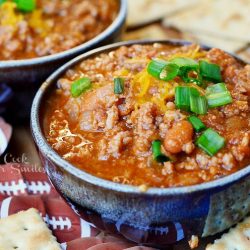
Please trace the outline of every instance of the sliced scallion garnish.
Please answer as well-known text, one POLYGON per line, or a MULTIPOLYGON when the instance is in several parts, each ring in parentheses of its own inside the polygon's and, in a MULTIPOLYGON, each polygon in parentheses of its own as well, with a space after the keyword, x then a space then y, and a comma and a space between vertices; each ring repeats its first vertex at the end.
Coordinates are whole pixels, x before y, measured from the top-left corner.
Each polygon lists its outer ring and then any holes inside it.
POLYGON ((226 86, 225 83, 219 83, 211 85, 206 88, 206 92, 209 96, 209 94, 219 93, 223 92, 228 91, 226 86))
POLYGON ((179 66, 181 68, 198 70, 199 64, 194 60, 190 58, 181 57, 177 57, 171 60, 170 61, 170 62, 175 64, 179 66))
POLYGON ((117 94, 122 94, 124 91, 124 79, 119 77, 115 78, 114 79, 114 93, 117 94))
POLYGON ((207 101, 205 97, 206 96, 201 96, 198 90, 194 88, 191 88, 190 95, 190 109, 193 113, 200 114, 198 115, 206 114, 208 109, 207 101))
POLYGON ((202 80, 199 73, 199 63, 194 60, 190 58, 178 57, 171 60, 169 61, 179 66, 179 71, 178 75, 182 78, 184 82, 189 83, 191 82, 196 84, 200 86, 202 85, 202 80), (196 77, 192 77, 190 76, 190 72, 193 72, 193 74, 196 74, 196 77))
POLYGON ((207 112, 207 101, 205 97, 201 95, 197 89, 193 87, 187 86, 177 86, 175 89, 175 103, 176 107, 182 110, 189 111, 191 111, 197 114, 206 114, 207 112))
POLYGON ((218 83, 207 87, 206 92, 206 96, 208 103, 209 108, 213 108, 225 105, 233 102, 230 92, 227 89, 225 83, 218 83))
POLYGON ((196 144, 203 150, 208 154, 211 156, 215 155, 219 150, 225 146, 225 139, 217 133, 217 132, 210 128, 207 128, 202 134, 196 141, 196 144))
POLYGON ((153 59, 153 61, 152 59, 148 65, 147 70, 147 71, 149 74, 158 79, 159 79, 159 76, 164 67, 166 66, 167 62, 165 60, 157 59, 153 59))
POLYGON ((175 103, 176 107, 182 110, 189 111, 190 111, 190 87, 188 86, 177 86, 175 89, 175 103))
POLYGON ((36 0, 15 0, 13 1, 17 4, 17 8, 22 11, 26 12, 30 12, 33 11, 36 7, 36 0))
POLYGON ((193 115, 188 117, 188 121, 191 123, 194 128, 196 132, 200 132, 205 129, 206 129, 206 127, 204 123, 197 117, 193 115))
POLYGON ((194 83, 198 85, 199 86, 203 86, 203 84, 201 76, 198 71, 187 68, 180 68, 179 73, 179 75, 185 83, 194 83), (191 73, 196 74, 196 77, 191 77, 190 75, 191 73))
POLYGON ((149 64, 147 68, 147 72, 151 75, 158 79, 162 80, 167 81, 174 79, 177 75, 179 70, 179 68, 176 64, 170 63, 164 60, 158 59, 153 59, 149 64))
POLYGON ((213 108, 226 105, 227 104, 233 103, 232 102, 232 98, 229 91, 225 92, 217 93, 207 96, 207 100, 208 102, 209 108, 213 108))
POLYGON ((155 159, 157 162, 161 162, 162 163, 170 160, 166 155, 161 152, 161 141, 159 140, 154 140, 152 143, 152 149, 154 161, 155 159))
POLYGON ((91 85, 91 80, 89 78, 85 77, 84 77, 82 78, 81 78, 73 82, 71 86, 71 95, 74 97, 78 97, 83 93, 89 89, 91 88, 92 84, 91 85))
POLYGON ((220 67, 216 64, 206 62, 208 61, 201 60, 200 62, 199 60, 200 72, 200 73, 204 79, 214 82, 221 82, 222 80, 221 72, 220 71, 220 67))
POLYGON ((161 80, 168 81, 174 79, 178 74, 179 68, 176 64, 170 63, 168 63, 162 70, 159 76, 159 77, 161 80))

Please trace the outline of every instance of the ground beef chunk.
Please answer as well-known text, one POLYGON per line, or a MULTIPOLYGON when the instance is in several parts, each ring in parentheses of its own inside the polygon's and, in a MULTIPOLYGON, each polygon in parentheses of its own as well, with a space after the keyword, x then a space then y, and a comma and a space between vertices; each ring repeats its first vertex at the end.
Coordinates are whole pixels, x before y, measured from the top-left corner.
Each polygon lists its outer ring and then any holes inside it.
POLYGON ((109 141, 107 151, 108 154, 110 154, 114 157, 118 158, 120 155, 120 154, 124 148, 128 143, 132 141, 132 138, 129 131, 123 131, 118 133, 109 141))
POLYGON ((99 131, 104 129, 107 117, 105 110, 101 109, 97 109, 95 110, 87 110, 82 112, 79 121, 80 119, 79 125, 80 129, 84 131, 99 131))
POLYGON ((64 95, 70 95, 71 83, 71 81, 69 79, 65 78, 61 78, 57 83, 57 87, 62 90, 64 91, 64 95))
POLYGON ((239 70, 238 71, 237 73, 235 82, 236 84, 235 88, 239 90, 244 93, 244 92, 248 92, 246 93, 250 94, 250 65, 246 65, 243 69, 239 70))
POLYGON ((175 166, 177 170, 185 169, 186 170, 190 171, 199 169, 199 167, 198 163, 195 159, 188 157, 182 162, 175 165, 177 166, 175 166))
POLYGON ((125 116, 131 113, 134 109, 134 99, 131 97, 127 97, 126 99, 124 98, 125 99, 121 99, 120 98, 121 102, 118 106, 119 110, 119 114, 122 116, 125 116))
POLYGON ((125 150, 127 145, 132 141, 132 137, 130 132, 128 131, 122 131, 113 133, 115 134, 111 136, 110 135, 109 139, 103 139, 100 141, 99 142, 99 157, 97 157, 101 160, 105 160, 109 159, 112 155, 112 157, 117 158, 119 157, 123 150, 125 150))
POLYGON ((113 105, 107 112, 107 116, 106 125, 105 129, 108 130, 113 129, 116 124, 117 123, 119 119, 119 115, 117 106, 115 105, 113 105))
POLYGON ((70 98, 68 102, 66 103, 64 107, 65 111, 69 114, 69 117, 72 122, 76 122, 79 117, 80 113, 80 105, 81 105, 79 101, 79 99, 74 98, 70 98))
POLYGON ((81 100, 81 110, 94 110, 100 108, 108 108, 112 106, 118 99, 116 95, 114 94, 113 85, 114 84, 108 84, 104 86, 97 89, 92 90, 84 94, 84 96, 81 100))
POLYGON ((66 105, 68 112, 72 112, 71 116, 75 117, 79 114, 79 126, 81 130, 103 130, 106 125, 106 129, 112 129, 112 128, 118 120, 118 110, 114 103, 118 100, 114 93, 112 83, 104 86, 97 89, 92 90, 85 94, 83 98, 70 98, 69 101, 72 107, 68 109, 66 105), (74 109, 76 106, 77 99, 79 103, 78 108, 74 109))
POLYGON ((151 103, 145 103, 137 110, 133 111, 131 115, 131 119, 132 125, 134 129, 135 138, 134 143, 134 150, 135 154, 141 155, 145 155, 149 152, 151 145, 152 140, 153 140, 156 135, 156 131, 155 120, 157 110, 155 105, 151 103))
POLYGON ((241 113, 245 113, 249 111, 249 108, 248 101, 234 101, 233 103, 225 106, 221 108, 222 112, 224 113, 226 117, 231 117, 235 115, 239 115, 241 113))
POLYGON ((246 156, 250 156, 250 133, 248 132, 242 136, 242 140, 235 140, 234 144, 236 144, 236 145, 232 147, 232 152, 237 161, 242 161, 246 156))
POLYGON ((146 67, 148 62, 144 59, 145 60, 138 60, 133 59, 125 61, 124 66, 127 69, 131 71, 137 73, 135 72, 139 72, 141 71, 146 67))

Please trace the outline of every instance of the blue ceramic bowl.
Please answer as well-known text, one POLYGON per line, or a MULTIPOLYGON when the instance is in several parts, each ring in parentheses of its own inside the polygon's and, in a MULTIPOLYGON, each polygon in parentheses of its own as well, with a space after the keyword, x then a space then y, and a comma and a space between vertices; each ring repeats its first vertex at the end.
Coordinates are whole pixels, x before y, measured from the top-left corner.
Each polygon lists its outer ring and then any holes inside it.
POLYGON ((112 45, 93 50, 78 57, 63 66, 47 79, 38 91, 33 102, 31 114, 31 127, 34 139, 38 147, 43 162, 49 177, 57 189, 69 202, 73 203, 83 217, 101 229, 113 233, 118 233, 135 242, 159 247, 175 243, 191 235, 197 235, 205 237, 223 231, 238 222, 250 212, 250 165, 229 176, 206 183, 186 187, 166 188, 150 188, 146 192, 142 192, 135 186, 120 184, 99 178, 79 169, 63 159, 52 149, 45 139, 42 126, 43 116, 42 107, 48 93, 55 88, 57 80, 68 69, 86 59, 114 49, 122 45, 141 44, 150 44, 157 42, 179 46, 190 43, 182 41, 131 41, 112 45))
POLYGON ((4 83, 13 89, 14 96, 11 107, 7 108, 9 113, 16 113, 15 119, 11 119, 16 122, 20 119, 24 119, 29 117, 31 104, 36 91, 43 81, 59 67, 73 58, 85 52, 103 45, 119 41, 122 33, 125 28, 125 24, 127 12, 127 0, 117 0, 120 5, 119 11, 117 16, 111 25, 98 35, 90 40, 80 45, 68 50, 55 54, 47 56, 29 59, 19 60, 0 61, 0 83, 4 83), (18 106, 18 112, 16 112, 18 106))

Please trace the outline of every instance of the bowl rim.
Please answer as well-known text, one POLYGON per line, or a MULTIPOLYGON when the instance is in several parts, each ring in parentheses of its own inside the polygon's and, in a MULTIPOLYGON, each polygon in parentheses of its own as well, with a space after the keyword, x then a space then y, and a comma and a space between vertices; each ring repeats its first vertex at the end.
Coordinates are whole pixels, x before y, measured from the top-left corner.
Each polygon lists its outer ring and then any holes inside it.
POLYGON ((70 49, 53 54, 45 56, 26 59, 10 60, 0 60, 0 68, 4 69, 5 68, 12 68, 25 66, 29 66, 34 64, 38 64, 38 65, 62 59, 67 57, 74 56, 78 54, 82 51, 86 50, 95 45, 101 42, 107 37, 111 35, 114 32, 120 27, 122 26, 126 19, 127 13, 128 3, 127 5, 127 0, 118 0, 120 4, 120 8, 119 9, 118 14, 111 24, 104 30, 96 36, 89 40, 81 44, 70 49))
MULTIPOLYGON (((51 75, 48 78, 41 86, 37 92, 33 101, 31 111, 31 132, 40 152, 49 160, 53 162, 65 171, 68 172, 75 177, 93 185, 110 190, 138 195, 143 195, 141 194, 152 196, 156 195, 159 196, 182 195, 225 187, 250 175, 250 165, 230 175, 208 182, 189 186, 173 187, 161 188, 153 187, 149 187, 146 192, 143 192, 136 186, 125 184, 117 183, 97 177, 83 170, 81 170, 69 162, 65 160, 55 151, 52 148, 48 143, 43 134, 40 124, 40 109, 42 102, 42 100, 48 89, 55 84, 57 79, 70 68, 87 59, 102 53, 106 53, 122 46, 129 46, 135 44, 150 44, 159 43, 177 45, 188 45, 194 43, 183 40, 173 39, 171 40, 137 40, 121 42, 108 45, 92 50, 78 56, 62 66, 51 75)), ((211 47, 199 44, 203 49, 211 49, 211 47)), ((236 59, 246 64, 246 63, 233 54, 236 59)))

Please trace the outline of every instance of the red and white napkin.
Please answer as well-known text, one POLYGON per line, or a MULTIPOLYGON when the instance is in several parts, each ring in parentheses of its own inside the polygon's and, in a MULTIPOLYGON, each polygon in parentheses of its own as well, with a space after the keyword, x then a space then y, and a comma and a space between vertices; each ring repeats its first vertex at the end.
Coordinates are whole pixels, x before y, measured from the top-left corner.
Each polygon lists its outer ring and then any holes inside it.
MULTIPOLYGON (((26 210, 32 207, 40 211, 40 213, 44 220, 55 235, 63 250, 121 250, 125 249, 136 250, 148 250, 153 248, 151 248, 136 246, 117 237, 109 236, 100 236, 100 231, 78 216, 73 210, 59 195, 48 179, 43 168, 24 164, 9 163, 4 165, 0 165, 0 219, 16 213, 23 210, 26 210)), ((0 117, 0 156, 5 152, 12 134, 12 127, 8 124, 0 117)))
POLYGON ((0 219, 16 213, 22 210, 26 210, 32 207, 38 209, 44 220, 53 232, 61 246, 65 250, 121 250, 125 249, 136 250, 148 250, 153 248, 135 246, 131 243, 112 236, 97 236, 100 232, 87 222, 80 218, 64 200, 59 195, 51 184, 46 175, 43 168, 34 167, 23 164, 10 164, 0 165, 0 219))

